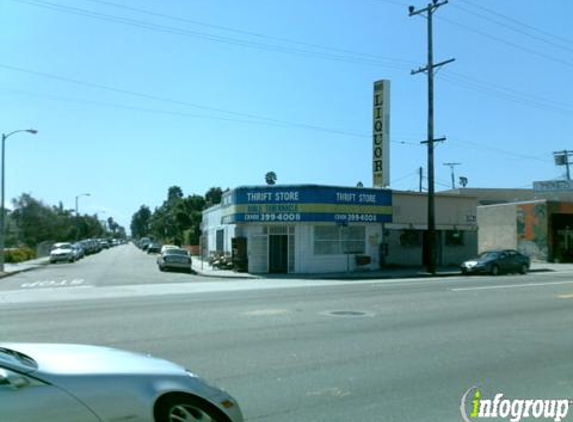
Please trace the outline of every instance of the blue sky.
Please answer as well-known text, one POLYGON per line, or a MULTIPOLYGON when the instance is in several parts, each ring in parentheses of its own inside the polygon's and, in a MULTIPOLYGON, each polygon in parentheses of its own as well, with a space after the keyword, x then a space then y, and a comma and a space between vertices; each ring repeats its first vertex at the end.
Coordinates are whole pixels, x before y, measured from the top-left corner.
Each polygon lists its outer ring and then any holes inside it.
MULTIPOLYGON (((72 210, 76 195, 87 192, 92 196, 80 198, 80 212, 114 218, 128 229, 132 214, 144 203, 153 209, 165 199, 168 187, 177 184, 187 194, 204 194, 211 186, 230 187, 263 184, 266 171, 275 171, 281 184, 311 183, 347 186, 371 183, 372 83, 379 79, 391 79, 391 189, 418 190, 418 167, 426 167, 426 147, 419 143, 426 138, 426 77, 410 75, 410 70, 423 66, 426 59, 426 20, 408 16, 407 6, 424 7, 425 2, 396 0, 106 0, 1 0, 0 5, 0 104, 2 133, 32 127, 40 132, 35 136, 20 132, 6 141, 6 199, 28 192, 49 204, 62 203, 72 210)), ((457 59, 439 71, 436 78, 436 136, 446 136, 448 141, 436 147, 436 191, 450 188, 450 169, 442 163, 459 162, 455 175, 468 177, 468 187, 530 188, 533 181, 563 178, 565 169, 554 166, 552 152, 572 148, 573 120, 573 28, 570 24, 572 1, 452 0, 436 12, 434 23, 435 60, 457 59)))

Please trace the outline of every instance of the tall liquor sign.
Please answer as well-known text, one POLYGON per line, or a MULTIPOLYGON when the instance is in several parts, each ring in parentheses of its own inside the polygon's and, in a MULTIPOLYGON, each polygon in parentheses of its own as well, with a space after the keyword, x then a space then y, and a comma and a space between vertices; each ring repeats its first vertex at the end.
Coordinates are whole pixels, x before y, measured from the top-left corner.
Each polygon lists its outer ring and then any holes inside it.
POLYGON ((389 147, 390 141, 389 137, 390 119, 390 80, 381 80, 374 83, 373 110, 373 187, 384 187, 389 186, 390 182, 389 147))

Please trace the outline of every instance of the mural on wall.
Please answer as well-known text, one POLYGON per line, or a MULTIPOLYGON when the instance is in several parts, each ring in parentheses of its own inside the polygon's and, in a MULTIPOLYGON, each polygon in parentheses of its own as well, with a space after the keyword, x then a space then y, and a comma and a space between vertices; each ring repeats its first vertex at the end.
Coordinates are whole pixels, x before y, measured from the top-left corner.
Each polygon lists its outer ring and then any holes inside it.
POLYGON ((520 204, 516 206, 517 226, 517 240, 518 250, 534 259, 547 260, 548 252, 548 235, 547 212, 547 207, 546 203, 530 203, 528 204, 520 204))

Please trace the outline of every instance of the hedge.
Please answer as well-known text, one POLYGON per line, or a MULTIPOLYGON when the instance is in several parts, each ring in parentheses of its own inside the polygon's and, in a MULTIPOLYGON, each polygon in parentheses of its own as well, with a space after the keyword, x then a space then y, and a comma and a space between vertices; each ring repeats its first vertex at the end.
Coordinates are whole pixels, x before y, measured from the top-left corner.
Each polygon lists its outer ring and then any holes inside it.
POLYGON ((33 249, 26 247, 22 247, 20 248, 11 248, 5 250, 5 262, 10 263, 17 263, 29 260, 36 258, 36 253, 33 249))

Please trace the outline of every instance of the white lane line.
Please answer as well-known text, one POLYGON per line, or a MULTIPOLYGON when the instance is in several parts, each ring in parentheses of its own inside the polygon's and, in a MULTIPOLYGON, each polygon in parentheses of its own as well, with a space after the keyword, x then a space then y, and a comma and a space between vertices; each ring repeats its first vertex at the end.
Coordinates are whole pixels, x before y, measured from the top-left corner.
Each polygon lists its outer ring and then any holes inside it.
POLYGON ((449 289, 454 292, 467 291, 492 290, 503 289, 521 288, 528 287, 538 287, 560 285, 564 285, 573 284, 573 281, 564 281, 560 282, 535 283, 521 284, 502 285, 490 286, 469 287, 465 288, 455 288, 449 289))

